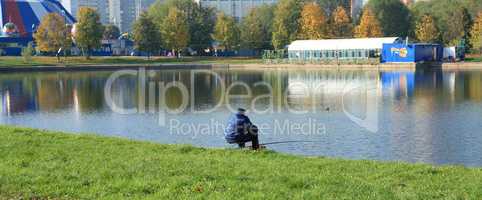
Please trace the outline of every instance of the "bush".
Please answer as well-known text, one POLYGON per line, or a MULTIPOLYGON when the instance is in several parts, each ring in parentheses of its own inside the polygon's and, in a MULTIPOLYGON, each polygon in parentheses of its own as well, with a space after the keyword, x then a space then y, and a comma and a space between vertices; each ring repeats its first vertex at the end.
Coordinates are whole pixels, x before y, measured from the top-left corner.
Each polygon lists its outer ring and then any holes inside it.
POLYGON ((32 43, 29 43, 27 47, 23 48, 21 54, 23 58, 25 63, 30 63, 32 60, 32 56, 34 53, 34 49, 32 43))

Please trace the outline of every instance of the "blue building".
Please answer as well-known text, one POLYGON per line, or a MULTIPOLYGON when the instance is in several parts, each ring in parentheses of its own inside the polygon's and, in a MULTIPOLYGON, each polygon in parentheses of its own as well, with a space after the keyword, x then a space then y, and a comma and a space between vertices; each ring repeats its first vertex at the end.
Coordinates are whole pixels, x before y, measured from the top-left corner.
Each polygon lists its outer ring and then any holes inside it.
POLYGON ((430 62, 441 62, 443 58, 443 46, 436 44, 410 44, 394 43, 389 44, 383 44, 381 59, 381 63, 407 63, 430 62))
POLYGON ((0 37, 0 56, 4 55, 7 56, 20 56, 22 51, 22 48, 26 47, 33 39, 32 37, 0 37))
POLYGON ((23 36, 31 36, 40 23, 44 16, 50 13, 57 13, 65 18, 67 24, 71 24, 75 23, 75 18, 56 0, 0 0, 0 25, 3 29, 2 36, 12 36, 14 35, 22 37, 23 36), (9 24, 9 26, 5 25, 9 24))
POLYGON ((50 13, 57 13, 65 18, 67 24, 75 24, 75 18, 56 0, 0 0, 0 26, 2 29, 0 32, 0 51, 1 55, 5 55, 16 56, 20 55, 22 48, 27 46, 29 42, 33 41, 32 36, 36 29, 39 25, 43 17, 50 13))

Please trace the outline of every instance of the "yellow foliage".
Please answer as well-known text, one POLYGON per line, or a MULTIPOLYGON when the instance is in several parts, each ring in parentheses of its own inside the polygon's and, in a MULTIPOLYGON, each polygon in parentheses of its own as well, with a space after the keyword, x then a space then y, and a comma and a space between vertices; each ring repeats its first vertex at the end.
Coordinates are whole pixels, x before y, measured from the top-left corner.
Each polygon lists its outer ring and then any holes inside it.
POLYGON ((479 12, 478 16, 475 20, 472 28, 470 34, 471 34, 470 41, 472 45, 474 50, 479 53, 482 53, 482 12, 479 12))
POLYGON ((163 43, 165 48, 174 50, 175 51, 180 51, 188 46, 190 39, 190 34, 189 26, 186 13, 174 7, 169 9, 167 17, 164 20, 161 29, 163 43))
POLYGON ((67 26, 63 17, 56 13, 50 13, 44 17, 36 32, 34 35, 35 42, 36 40, 38 50, 44 52, 54 52, 58 51, 61 47, 66 48, 71 46, 70 32, 67 26))
POLYGON ((304 39, 321 39, 326 37, 326 19, 325 15, 323 11, 319 5, 315 3, 307 3, 303 8, 301 14, 300 27, 299 38, 304 39))
POLYGON ((356 28, 355 33, 355 37, 359 38, 372 37, 382 37, 383 35, 381 28, 380 23, 374 14, 371 10, 367 8, 367 9, 364 10, 361 18, 360 23, 356 28))
POLYGON ((434 42, 438 39, 439 35, 439 33, 434 20, 430 15, 424 15, 421 19, 417 24, 415 33, 417 38, 420 42, 434 42))
POLYGON ((228 50, 237 48, 239 44, 239 29, 233 17, 226 15, 222 12, 218 14, 215 26, 214 28, 213 39, 217 41, 218 42, 221 49, 228 50))
POLYGON ((353 29, 351 19, 344 8, 340 6, 335 9, 335 10, 332 15, 332 20, 331 22, 332 24, 330 32, 331 33, 331 37, 338 38, 347 38, 352 37, 353 33, 353 29))

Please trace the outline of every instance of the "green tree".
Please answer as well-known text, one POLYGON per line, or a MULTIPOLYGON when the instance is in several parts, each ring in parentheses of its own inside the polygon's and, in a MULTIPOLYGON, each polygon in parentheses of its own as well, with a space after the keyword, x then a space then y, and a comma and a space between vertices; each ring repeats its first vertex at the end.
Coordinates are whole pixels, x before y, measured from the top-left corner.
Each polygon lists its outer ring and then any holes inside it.
POLYGON ((212 38, 211 36, 213 32, 215 24, 215 13, 213 8, 206 7, 202 7, 196 4, 192 13, 188 15, 189 27, 190 33, 190 37, 189 46, 198 52, 204 52, 203 50, 207 49, 207 48, 211 47, 212 42, 212 38))
MULTIPOLYGON (((426 14, 430 14, 434 19, 436 26, 441 34, 440 37, 444 45, 455 45, 459 44, 463 40, 467 40, 469 36, 470 27, 471 23, 471 17, 467 8, 463 5, 473 5, 465 2, 472 1, 479 1, 480 4, 482 0, 439 0, 435 1, 417 1, 411 8, 412 15, 416 22, 420 21, 422 17, 426 14)), ((415 24, 411 27, 415 30, 417 25, 415 24)))
POLYGON ((282 49, 291 42, 297 38, 299 23, 302 7, 305 1, 303 0, 280 0, 275 9, 274 13, 274 17, 272 39, 272 43, 275 49, 282 49))
POLYGON ((273 6, 268 5, 264 5, 259 7, 252 9, 247 16, 243 19, 241 27, 241 38, 243 48, 256 49, 272 49, 271 40, 272 31, 273 13, 273 6))
POLYGON ((239 29, 233 17, 225 15, 225 14, 221 12, 218 15, 213 36, 213 39, 218 42, 220 47, 225 50, 229 50, 238 48, 240 38, 239 29))
POLYGON ((457 45, 461 43, 463 41, 467 41, 470 36, 470 30, 472 22, 471 23, 471 18, 469 14, 467 9, 463 7, 455 7, 449 14, 449 20, 452 20, 452 22, 447 23, 447 30, 443 32, 442 36, 444 41, 448 44, 451 45, 457 45))
POLYGON ((139 19, 134 23, 133 28, 133 37, 135 44, 135 48, 140 51, 146 52, 149 60, 151 54, 159 51, 161 44, 161 40, 159 28, 157 26, 150 17, 146 13, 142 13, 139 19))
POLYGON ((374 13, 380 23, 383 32, 385 36, 397 36, 404 37, 408 36, 410 28, 410 22, 411 18, 409 9, 399 0, 370 0, 367 5, 374 13))
POLYGON ((103 35, 103 39, 108 40, 112 40, 117 39, 121 36, 120 31, 118 27, 112 24, 109 24, 105 26, 103 35))
POLYGON ((104 28, 100 21, 100 17, 98 13, 94 9, 87 7, 81 7, 78 12, 77 18, 78 22, 76 25, 76 32, 74 36, 76 44, 81 48, 83 52, 87 59, 90 59, 90 54, 92 49, 99 48, 101 45, 101 41, 103 34, 104 28))
POLYGON ((72 42, 70 38, 70 30, 66 25, 65 18, 56 13, 50 13, 45 16, 39 26, 36 33, 34 34, 34 38, 36 42, 38 50, 44 52, 57 52, 61 48, 65 50, 66 49, 71 47, 72 42))
POLYGON ((179 56, 180 51, 184 49, 188 46, 190 38, 189 30, 189 26, 186 14, 182 11, 174 7, 169 9, 169 13, 163 21, 161 28, 161 33, 163 41, 163 46, 168 49, 171 49, 175 54, 179 56))
POLYGON ((470 33, 471 33, 470 42, 471 42, 473 51, 477 53, 482 53, 482 12, 481 10, 475 20, 470 33))
POLYGON ((415 32, 417 40, 421 42, 425 42, 429 43, 437 41, 439 37, 439 33, 434 20, 433 17, 427 14, 423 16, 416 26, 416 32, 415 32))
POLYGON ((370 8, 365 8, 363 12, 362 16, 360 20, 360 24, 356 27, 355 32, 355 37, 359 38, 372 37, 382 37, 383 35, 380 24, 378 20, 374 15, 370 8))
POLYGON ((472 19, 475 19, 482 10, 482 0, 459 0, 459 1, 461 5, 462 6, 467 9, 472 19))
POLYGON ((301 13, 300 24, 298 35, 299 39, 319 39, 326 38, 326 33, 327 27, 326 18, 324 12, 317 3, 311 2, 313 3, 308 3, 304 5, 301 13))
POLYGON ((203 52, 203 50, 210 47, 212 42, 211 36, 213 32, 215 21, 215 13, 213 8, 203 7, 191 0, 157 0, 148 10, 149 14, 159 26, 161 26, 168 14, 170 8, 176 8, 181 11, 185 13, 187 18, 187 22, 189 25, 189 31, 190 39, 187 45, 199 52, 203 52))
POLYGON ((353 36, 353 27, 351 19, 344 8, 340 6, 336 8, 332 14, 332 16, 330 22, 330 36, 336 38, 349 38, 353 36))

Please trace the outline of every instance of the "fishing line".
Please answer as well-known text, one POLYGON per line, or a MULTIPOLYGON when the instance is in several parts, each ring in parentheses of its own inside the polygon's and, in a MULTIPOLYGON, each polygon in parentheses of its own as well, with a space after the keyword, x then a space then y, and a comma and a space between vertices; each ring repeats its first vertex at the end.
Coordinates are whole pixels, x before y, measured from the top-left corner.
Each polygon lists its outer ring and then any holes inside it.
POLYGON ((294 143, 320 143, 323 141, 308 141, 298 140, 295 140, 291 141, 285 141, 271 142, 260 144, 261 145, 268 145, 279 144, 294 143))

